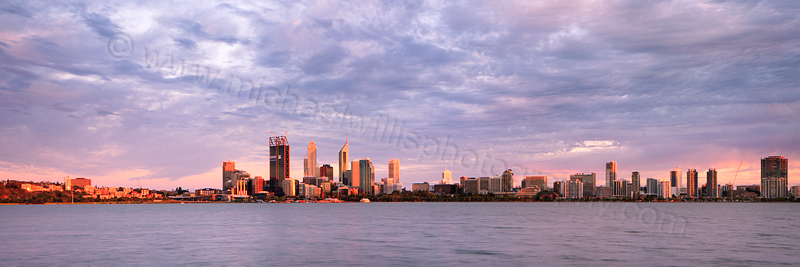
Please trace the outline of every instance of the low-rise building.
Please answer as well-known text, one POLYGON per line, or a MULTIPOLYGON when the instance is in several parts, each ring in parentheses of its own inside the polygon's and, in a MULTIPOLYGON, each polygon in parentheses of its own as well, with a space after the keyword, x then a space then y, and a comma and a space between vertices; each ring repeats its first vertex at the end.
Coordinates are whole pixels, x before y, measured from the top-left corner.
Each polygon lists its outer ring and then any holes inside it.
POLYGON ((412 186, 412 190, 413 192, 422 191, 430 191, 430 185, 428 182, 424 182, 422 183, 413 183, 412 186))

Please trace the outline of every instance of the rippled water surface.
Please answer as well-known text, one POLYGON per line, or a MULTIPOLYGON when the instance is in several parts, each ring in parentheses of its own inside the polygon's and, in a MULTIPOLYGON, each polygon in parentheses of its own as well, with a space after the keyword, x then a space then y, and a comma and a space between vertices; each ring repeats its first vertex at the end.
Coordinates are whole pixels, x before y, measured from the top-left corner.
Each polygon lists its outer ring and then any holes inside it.
POLYGON ((6 265, 199 265, 415 266, 495 265, 504 266, 556 265, 695 266, 720 265, 731 266, 800 265, 800 204, 781 203, 347 203, 313 204, 193 204, 0 206, 0 264, 6 265))

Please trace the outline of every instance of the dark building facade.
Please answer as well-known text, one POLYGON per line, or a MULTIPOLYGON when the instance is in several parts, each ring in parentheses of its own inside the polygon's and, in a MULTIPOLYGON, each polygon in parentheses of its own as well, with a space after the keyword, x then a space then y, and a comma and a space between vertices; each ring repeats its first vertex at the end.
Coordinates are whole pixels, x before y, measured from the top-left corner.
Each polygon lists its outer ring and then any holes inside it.
POLYGON ((270 185, 271 191, 275 193, 276 196, 284 196, 283 188, 283 184, 286 179, 290 177, 290 147, 286 138, 286 136, 274 136, 269 138, 270 148, 270 185))
POLYGON ((328 164, 324 164, 324 165, 320 167, 320 177, 327 177, 329 178, 328 181, 333 181, 334 179, 334 173, 333 168, 332 166, 328 164))
POLYGON ((770 156, 761 160, 761 197, 766 198, 775 198, 788 197, 788 159, 782 156, 770 156))

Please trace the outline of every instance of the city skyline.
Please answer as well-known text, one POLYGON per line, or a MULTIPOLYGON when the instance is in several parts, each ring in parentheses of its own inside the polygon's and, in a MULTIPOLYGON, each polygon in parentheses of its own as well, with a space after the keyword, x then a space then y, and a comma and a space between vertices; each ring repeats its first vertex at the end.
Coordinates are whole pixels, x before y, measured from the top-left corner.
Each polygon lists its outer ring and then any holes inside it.
MULTIPOLYGON (((736 185, 761 184, 761 158, 777 154, 794 160, 800 156, 797 116, 800 112, 800 82, 797 78, 800 5, 790 2, 633 2, 494 2, 338 3, 312 2, 299 4, 255 3, 132 4, 75 1, 56 3, 29 1, 0 3, 0 102, 0 147, 0 179, 55 181, 67 176, 91 178, 96 185, 159 188, 202 188, 219 186, 219 162, 231 158, 239 168, 269 180, 269 130, 288 135, 297 149, 313 139, 317 149, 316 165, 330 164, 338 174, 340 166, 352 164, 352 159, 371 157, 378 180, 386 176, 389 158, 401 161, 403 184, 439 181, 443 166, 457 176, 496 176, 511 168, 516 176, 546 175, 550 181, 565 180, 577 173, 605 174, 604 163, 618 162, 615 179, 625 179, 637 170, 643 182, 648 178, 669 179, 671 169, 703 171, 715 167, 719 184, 730 183, 739 168, 736 185), (337 153, 348 140, 352 142, 345 163, 339 162, 337 153)), ((297 151, 285 165, 295 166, 286 176, 302 180, 304 153, 297 151)), ((797 185, 800 167, 796 159, 787 164, 788 186, 797 185)))

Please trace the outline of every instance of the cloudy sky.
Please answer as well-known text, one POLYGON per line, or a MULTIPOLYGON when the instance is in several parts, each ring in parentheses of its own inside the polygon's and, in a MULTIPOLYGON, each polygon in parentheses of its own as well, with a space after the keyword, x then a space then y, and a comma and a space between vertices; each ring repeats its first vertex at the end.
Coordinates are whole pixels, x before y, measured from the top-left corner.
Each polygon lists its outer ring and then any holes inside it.
POLYGON ((517 1, 454 1, 272 2, 267 3, 229 2, 208 3, 151 1, 105 4, 94 1, 2 1, 0 11, 0 179, 61 181, 63 176, 92 178, 94 185, 144 187, 159 189, 221 187, 221 163, 229 159, 253 175, 268 176, 268 137, 285 133, 292 147, 291 176, 302 177, 307 144, 313 138, 318 147, 318 162, 331 164, 338 171, 338 152, 348 136, 352 158, 370 157, 377 166, 376 178, 385 177, 388 159, 399 158, 403 184, 438 181, 444 168, 452 169, 454 177, 495 175, 510 167, 516 175, 545 174, 551 182, 577 172, 596 172, 602 186, 606 161, 618 161, 620 178, 630 179, 631 171, 640 171, 643 177, 667 179, 671 168, 698 169, 703 184, 707 168, 718 168, 720 184, 730 181, 743 160, 736 184, 759 183, 761 158, 771 155, 785 155, 790 161, 789 184, 798 184, 800 137, 800 3, 793 1, 726 3, 690 1, 517 1))

